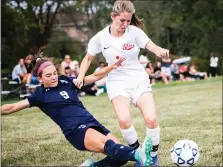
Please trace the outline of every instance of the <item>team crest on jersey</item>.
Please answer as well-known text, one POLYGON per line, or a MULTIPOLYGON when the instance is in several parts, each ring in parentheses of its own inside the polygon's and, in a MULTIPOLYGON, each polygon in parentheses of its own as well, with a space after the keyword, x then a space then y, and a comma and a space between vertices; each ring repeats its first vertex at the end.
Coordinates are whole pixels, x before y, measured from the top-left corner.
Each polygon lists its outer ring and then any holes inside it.
POLYGON ((125 50, 132 50, 130 49, 134 48, 134 44, 130 44, 126 43, 128 44, 123 44, 123 45, 122 49, 125 50))
POLYGON ((61 83, 66 83, 67 85, 68 81, 64 80, 60 80, 61 83))

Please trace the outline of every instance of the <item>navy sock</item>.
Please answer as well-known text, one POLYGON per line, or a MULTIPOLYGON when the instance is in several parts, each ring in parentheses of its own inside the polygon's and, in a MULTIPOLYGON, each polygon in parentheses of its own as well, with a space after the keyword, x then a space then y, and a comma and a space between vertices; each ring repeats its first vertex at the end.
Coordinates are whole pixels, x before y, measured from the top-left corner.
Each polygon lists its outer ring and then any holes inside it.
POLYGON ((105 153, 113 159, 115 160, 128 161, 136 161, 135 156, 135 152, 137 151, 133 150, 135 149, 127 146, 123 146, 125 145, 115 143, 113 140, 107 140, 105 144, 104 149, 105 153))
POLYGON ((99 161, 95 162, 94 163, 94 167, 109 167, 107 166, 112 167, 112 166, 114 167, 118 167, 122 166, 128 162, 129 161, 125 161, 115 160, 108 156, 105 157, 105 158, 99 161))

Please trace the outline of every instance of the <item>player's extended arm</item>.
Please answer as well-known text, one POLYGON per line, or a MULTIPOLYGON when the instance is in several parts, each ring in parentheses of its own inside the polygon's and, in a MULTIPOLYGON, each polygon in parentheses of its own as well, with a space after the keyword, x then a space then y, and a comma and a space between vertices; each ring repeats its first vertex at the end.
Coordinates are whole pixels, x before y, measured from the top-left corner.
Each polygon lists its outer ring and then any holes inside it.
POLYGON ((79 72, 77 80, 78 81, 74 84, 79 88, 81 88, 83 84, 83 81, 85 74, 89 67, 94 57, 87 53, 81 63, 79 72))
POLYGON ((125 58, 119 58, 119 60, 113 64, 103 68, 97 71, 90 75, 84 77, 84 81, 85 85, 92 83, 105 77, 108 73, 114 69, 115 69, 120 66, 121 66, 121 64, 124 60, 125 62, 125 58))
POLYGON ((169 58, 169 50, 167 49, 162 48, 158 46, 154 43, 151 41, 147 43, 146 46, 147 49, 152 52, 157 56, 161 58, 169 58))
POLYGON ((10 104, 6 104, 1 106, 1 115, 4 115, 13 113, 29 107, 30 105, 28 100, 26 99, 21 101, 20 101, 16 103, 10 104))

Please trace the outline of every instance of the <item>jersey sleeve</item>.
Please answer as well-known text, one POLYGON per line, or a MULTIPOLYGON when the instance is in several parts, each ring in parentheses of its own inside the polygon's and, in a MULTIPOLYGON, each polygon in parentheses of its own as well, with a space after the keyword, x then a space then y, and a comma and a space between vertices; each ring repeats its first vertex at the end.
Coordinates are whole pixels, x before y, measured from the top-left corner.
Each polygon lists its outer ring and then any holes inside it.
POLYGON ((95 56, 97 54, 101 52, 100 36, 100 35, 98 32, 96 35, 91 38, 88 44, 88 46, 87 53, 91 55, 91 56, 95 56))
POLYGON ((78 89, 74 83, 73 84, 73 79, 76 79, 76 77, 68 77, 64 75, 62 75, 58 78, 63 79, 69 82, 69 85, 73 87, 74 89, 78 89))
POLYGON ((73 87, 74 86, 75 89, 77 89, 76 85, 73 83, 73 80, 78 78, 72 77, 68 77, 70 81, 70 83, 73 87))
POLYGON ((38 88, 36 88, 35 92, 31 95, 27 97, 28 100, 30 104, 30 107, 37 106, 38 107, 41 103, 42 105, 42 98, 40 93, 38 92, 40 92, 38 88))
POLYGON ((136 38, 136 42, 139 47, 144 49, 146 45, 149 41, 151 41, 150 37, 149 39, 148 37, 145 33, 144 31, 137 27, 134 27, 134 34, 136 38))

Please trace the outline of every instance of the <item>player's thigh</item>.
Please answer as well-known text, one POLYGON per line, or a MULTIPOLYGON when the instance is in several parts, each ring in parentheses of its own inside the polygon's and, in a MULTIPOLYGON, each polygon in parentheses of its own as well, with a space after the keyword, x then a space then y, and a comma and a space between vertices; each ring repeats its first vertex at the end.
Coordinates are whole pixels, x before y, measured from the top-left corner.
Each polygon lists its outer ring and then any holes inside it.
POLYGON ((95 152, 99 152, 103 153, 104 151, 104 146, 108 138, 108 137, 103 134, 92 128, 88 128, 85 134, 84 141, 85 148, 90 151, 95 152))
POLYGON ((92 128, 89 128, 86 132, 84 140, 85 148, 90 151, 95 152, 99 152, 104 153, 104 146, 107 140, 111 139, 112 140, 116 143, 120 143, 120 141, 116 138, 118 137, 116 137, 110 133, 105 136, 105 135, 92 128))
POLYGON ((116 115, 120 124, 125 124, 124 126, 128 126, 127 124, 131 124, 130 106, 130 99, 126 98, 128 97, 120 96, 116 96, 116 97, 112 99, 112 102, 114 109, 116 115))
POLYGON ((146 92, 142 94, 141 95, 137 101, 136 104, 142 114, 144 118, 145 119, 156 120, 156 115, 155 102, 153 96, 154 95, 150 92, 146 92))

